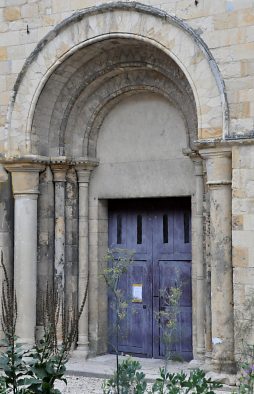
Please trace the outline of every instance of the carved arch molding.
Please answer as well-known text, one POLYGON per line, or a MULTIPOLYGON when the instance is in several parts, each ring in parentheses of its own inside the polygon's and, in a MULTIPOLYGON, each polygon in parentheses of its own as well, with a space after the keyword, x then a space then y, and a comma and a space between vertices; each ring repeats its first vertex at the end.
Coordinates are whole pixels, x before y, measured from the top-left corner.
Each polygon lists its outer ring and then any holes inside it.
POLYGON ((16 82, 9 108, 9 120, 6 146, 9 153, 13 156, 36 154, 47 156, 60 156, 64 155, 74 157, 86 156, 95 157, 98 131, 105 116, 125 95, 137 94, 142 91, 147 90, 164 96, 182 112, 186 125, 188 145, 192 148, 193 140, 220 137, 227 134, 228 107, 222 78, 213 57, 200 37, 183 22, 156 9, 136 3, 124 3, 120 2, 91 8, 77 12, 57 26, 40 42, 27 60, 16 82))

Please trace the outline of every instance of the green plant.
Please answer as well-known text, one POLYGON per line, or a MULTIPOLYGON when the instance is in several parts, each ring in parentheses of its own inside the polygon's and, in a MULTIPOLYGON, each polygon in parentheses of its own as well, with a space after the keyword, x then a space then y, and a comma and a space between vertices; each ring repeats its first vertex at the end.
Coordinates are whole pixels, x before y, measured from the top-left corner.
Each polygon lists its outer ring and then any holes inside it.
POLYGON ((199 369, 197 369, 190 373, 189 378, 184 372, 176 373, 167 373, 164 368, 160 368, 160 377, 156 379, 156 381, 153 386, 149 394, 185 394, 189 393, 204 394, 214 394, 214 390, 222 387, 222 384, 214 382, 209 378, 208 380, 205 376, 205 372, 199 369))
POLYGON ((254 364, 246 362, 241 365, 241 375, 240 379, 239 390, 238 390, 240 394, 253 394, 254 390, 254 364))
POLYGON ((178 338, 177 322, 180 312, 180 300, 182 293, 181 285, 178 284, 177 281, 175 286, 160 290, 160 295, 161 301, 164 306, 165 307, 155 314, 155 316, 161 329, 162 333, 161 339, 162 339, 164 345, 164 349, 165 369, 167 372, 168 365, 168 361, 173 358, 174 354, 171 350, 173 344, 177 342, 178 338))
POLYGON ((0 366, 3 370, 4 374, 0 379, 0 386, 3 393, 23 393, 27 392, 32 384, 37 383, 37 379, 33 375, 24 359, 27 354, 27 350, 23 348, 21 344, 17 343, 17 338, 15 334, 17 315, 17 302, 13 282, 9 280, 8 274, 5 266, 3 262, 3 255, 1 250, 1 265, 3 270, 4 278, 2 283, 1 306, 2 310, 1 321, 3 331, 5 335, 5 339, 1 341, 1 346, 5 347, 5 352, 1 353, 0 358, 0 366))
POLYGON ((246 298, 241 307, 236 309, 235 314, 235 332, 236 344, 237 366, 240 373, 239 386, 238 391, 243 394, 253 394, 254 390, 254 345, 252 340, 251 335, 253 331, 254 319, 254 310, 253 306, 254 300, 254 292, 251 292, 246 298))
POLYGON ((128 306, 128 302, 123 292, 119 287, 119 282, 123 275, 127 273, 129 267, 133 262, 133 252, 125 249, 111 249, 106 253, 105 260, 108 266, 103 270, 103 275, 111 296, 110 306, 114 312, 116 320, 115 322, 116 342, 115 348, 117 369, 116 372, 116 379, 117 393, 120 394, 119 387, 119 383, 118 379, 119 371, 119 346, 120 324, 121 320, 125 319, 126 314, 126 310, 128 306))
POLYGON ((15 333, 17 314, 17 303, 13 283, 9 280, 7 272, 3 262, 3 258, 1 253, 1 262, 4 274, 4 280, 2 286, 2 325, 5 336, 3 343, 5 350, 0 356, 0 364, 4 373, 0 380, 1 393, 26 394, 33 393, 56 394, 60 394, 59 390, 55 389, 54 386, 56 380, 61 380, 66 382, 64 375, 66 369, 65 365, 68 360, 71 349, 76 340, 78 327, 78 322, 81 316, 87 298, 88 288, 88 280, 82 303, 79 311, 71 316, 66 311, 64 307, 63 302, 57 288, 49 289, 48 286, 43 304, 44 324, 44 333, 43 338, 36 343, 31 350, 24 349, 18 342, 18 339, 15 333), (59 346, 57 339, 58 335, 58 327, 60 312, 61 316, 62 341, 59 346))
POLYGON ((17 339, 15 336, 10 343, 8 339, 2 340, 2 345, 6 347, 6 351, 0 355, 0 367, 4 370, 4 375, 0 379, 0 386, 4 387, 4 390, 0 393, 14 393, 12 394, 21 393, 28 393, 32 385, 40 383, 37 379, 33 374, 25 360, 25 356, 27 355, 27 351, 23 348, 21 344, 17 343, 17 339))
POLYGON ((145 374, 142 372, 140 372, 141 366, 139 362, 128 358, 128 359, 119 364, 119 370, 114 373, 113 377, 105 381, 102 386, 104 394, 113 394, 117 393, 122 394, 144 394, 146 390, 147 384, 145 378, 145 374))

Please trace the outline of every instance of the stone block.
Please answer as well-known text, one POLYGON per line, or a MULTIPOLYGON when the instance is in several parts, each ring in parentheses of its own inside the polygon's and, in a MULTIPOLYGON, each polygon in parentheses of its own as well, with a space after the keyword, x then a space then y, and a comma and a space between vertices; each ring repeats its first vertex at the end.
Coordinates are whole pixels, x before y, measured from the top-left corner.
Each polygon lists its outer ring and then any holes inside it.
POLYGON ((254 88, 249 88, 251 89, 244 89, 239 91, 239 99, 240 103, 245 102, 252 101, 253 103, 254 99, 254 88))
POLYGON ((0 47, 0 61, 7 60, 7 47, 0 47))
POLYGON ((232 193, 232 198, 237 199, 241 199, 246 197, 246 193, 245 190, 241 189, 233 188, 232 193))
POLYGON ((231 104, 229 106, 231 116, 232 120, 234 118, 238 119, 239 118, 249 118, 250 116, 250 102, 245 101, 247 102, 242 102, 231 104))
POLYGON ((236 267, 238 268, 234 268, 234 274, 233 272, 234 279, 234 283, 236 284, 253 285, 254 281, 254 268, 250 268, 236 267))
POLYGON ((35 18, 38 14, 39 10, 38 9, 38 4, 34 3, 32 4, 26 4, 21 7, 21 14, 22 18, 35 18))
POLYGON ((232 215, 232 226, 233 230, 242 230, 243 228, 243 215, 232 215))
POLYGON ((5 7, 4 10, 3 15, 5 20, 10 22, 13 21, 17 20, 21 18, 21 14, 20 7, 5 7))
POLYGON ((241 284, 234 284, 234 304, 235 306, 239 306, 243 305, 243 304, 245 300, 245 286, 241 284))
POLYGON ((249 180, 246 185, 246 191, 247 197, 254 197, 254 180, 249 180))
POLYGON ((244 76, 254 75, 254 60, 248 59, 250 60, 242 60, 241 63, 241 75, 244 76))
POLYGON ((233 266, 236 267, 246 267, 248 266, 249 258, 249 249, 246 247, 237 246, 233 246, 233 266))
POLYGON ((241 12, 239 12, 238 23, 239 26, 246 26, 253 25, 254 23, 254 13, 253 4, 252 7, 249 8, 241 12))
POLYGON ((233 247, 251 247, 253 243, 253 231, 249 231, 245 230, 246 231, 238 230, 233 230, 232 233, 232 243, 233 247))
POLYGON ((244 214, 243 221, 243 229, 249 231, 254 230, 254 215, 249 213, 245 215, 244 214))
POLYGON ((238 12, 236 11, 229 13, 223 13, 215 16, 214 19, 214 26, 215 30, 221 30, 233 28, 238 26, 238 12))

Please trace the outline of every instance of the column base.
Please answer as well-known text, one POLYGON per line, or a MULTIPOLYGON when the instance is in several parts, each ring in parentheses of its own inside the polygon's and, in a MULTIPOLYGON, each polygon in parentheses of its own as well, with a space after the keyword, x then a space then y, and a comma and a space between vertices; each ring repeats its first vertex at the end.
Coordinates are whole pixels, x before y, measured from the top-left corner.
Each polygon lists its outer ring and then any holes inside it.
POLYGON ((85 359, 85 360, 89 358, 90 353, 89 348, 89 344, 78 344, 77 348, 72 352, 72 357, 75 358, 80 358, 85 359))
POLYGON ((194 359, 190 361, 188 365, 188 369, 192 370, 200 368, 201 369, 203 369, 204 362, 199 359, 194 359))
POLYGON ((236 362, 231 360, 223 360, 213 359, 212 362, 212 369, 214 372, 230 374, 236 374, 237 372, 236 362))
POLYGON ((222 384, 224 384, 228 386, 236 386, 237 384, 238 378, 236 374, 223 373, 213 372, 208 372, 206 375, 207 378, 211 378, 212 381, 218 382, 222 384))

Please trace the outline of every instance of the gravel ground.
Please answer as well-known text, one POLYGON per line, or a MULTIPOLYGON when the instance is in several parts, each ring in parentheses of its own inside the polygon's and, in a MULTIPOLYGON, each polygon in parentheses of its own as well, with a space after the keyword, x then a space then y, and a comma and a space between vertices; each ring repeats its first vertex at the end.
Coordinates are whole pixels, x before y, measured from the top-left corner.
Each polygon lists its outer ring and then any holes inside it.
POLYGON ((67 383, 68 381, 67 387, 63 382, 59 382, 56 384, 56 388, 60 390, 62 394, 102 394, 102 390, 101 388, 103 380, 103 379, 94 378, 90 377, 86 377, 68 376, 67 379, 67 383))
POLYGON ((101 388, 103 381, 103 379, 96 378, 90 377, 86 377, 68 376, 67 379, 67 383, 68 381, 67 387, 63 382, 59 382, 54 386, 60 390, 62 394, 102 394, 102 388, 101 388))

